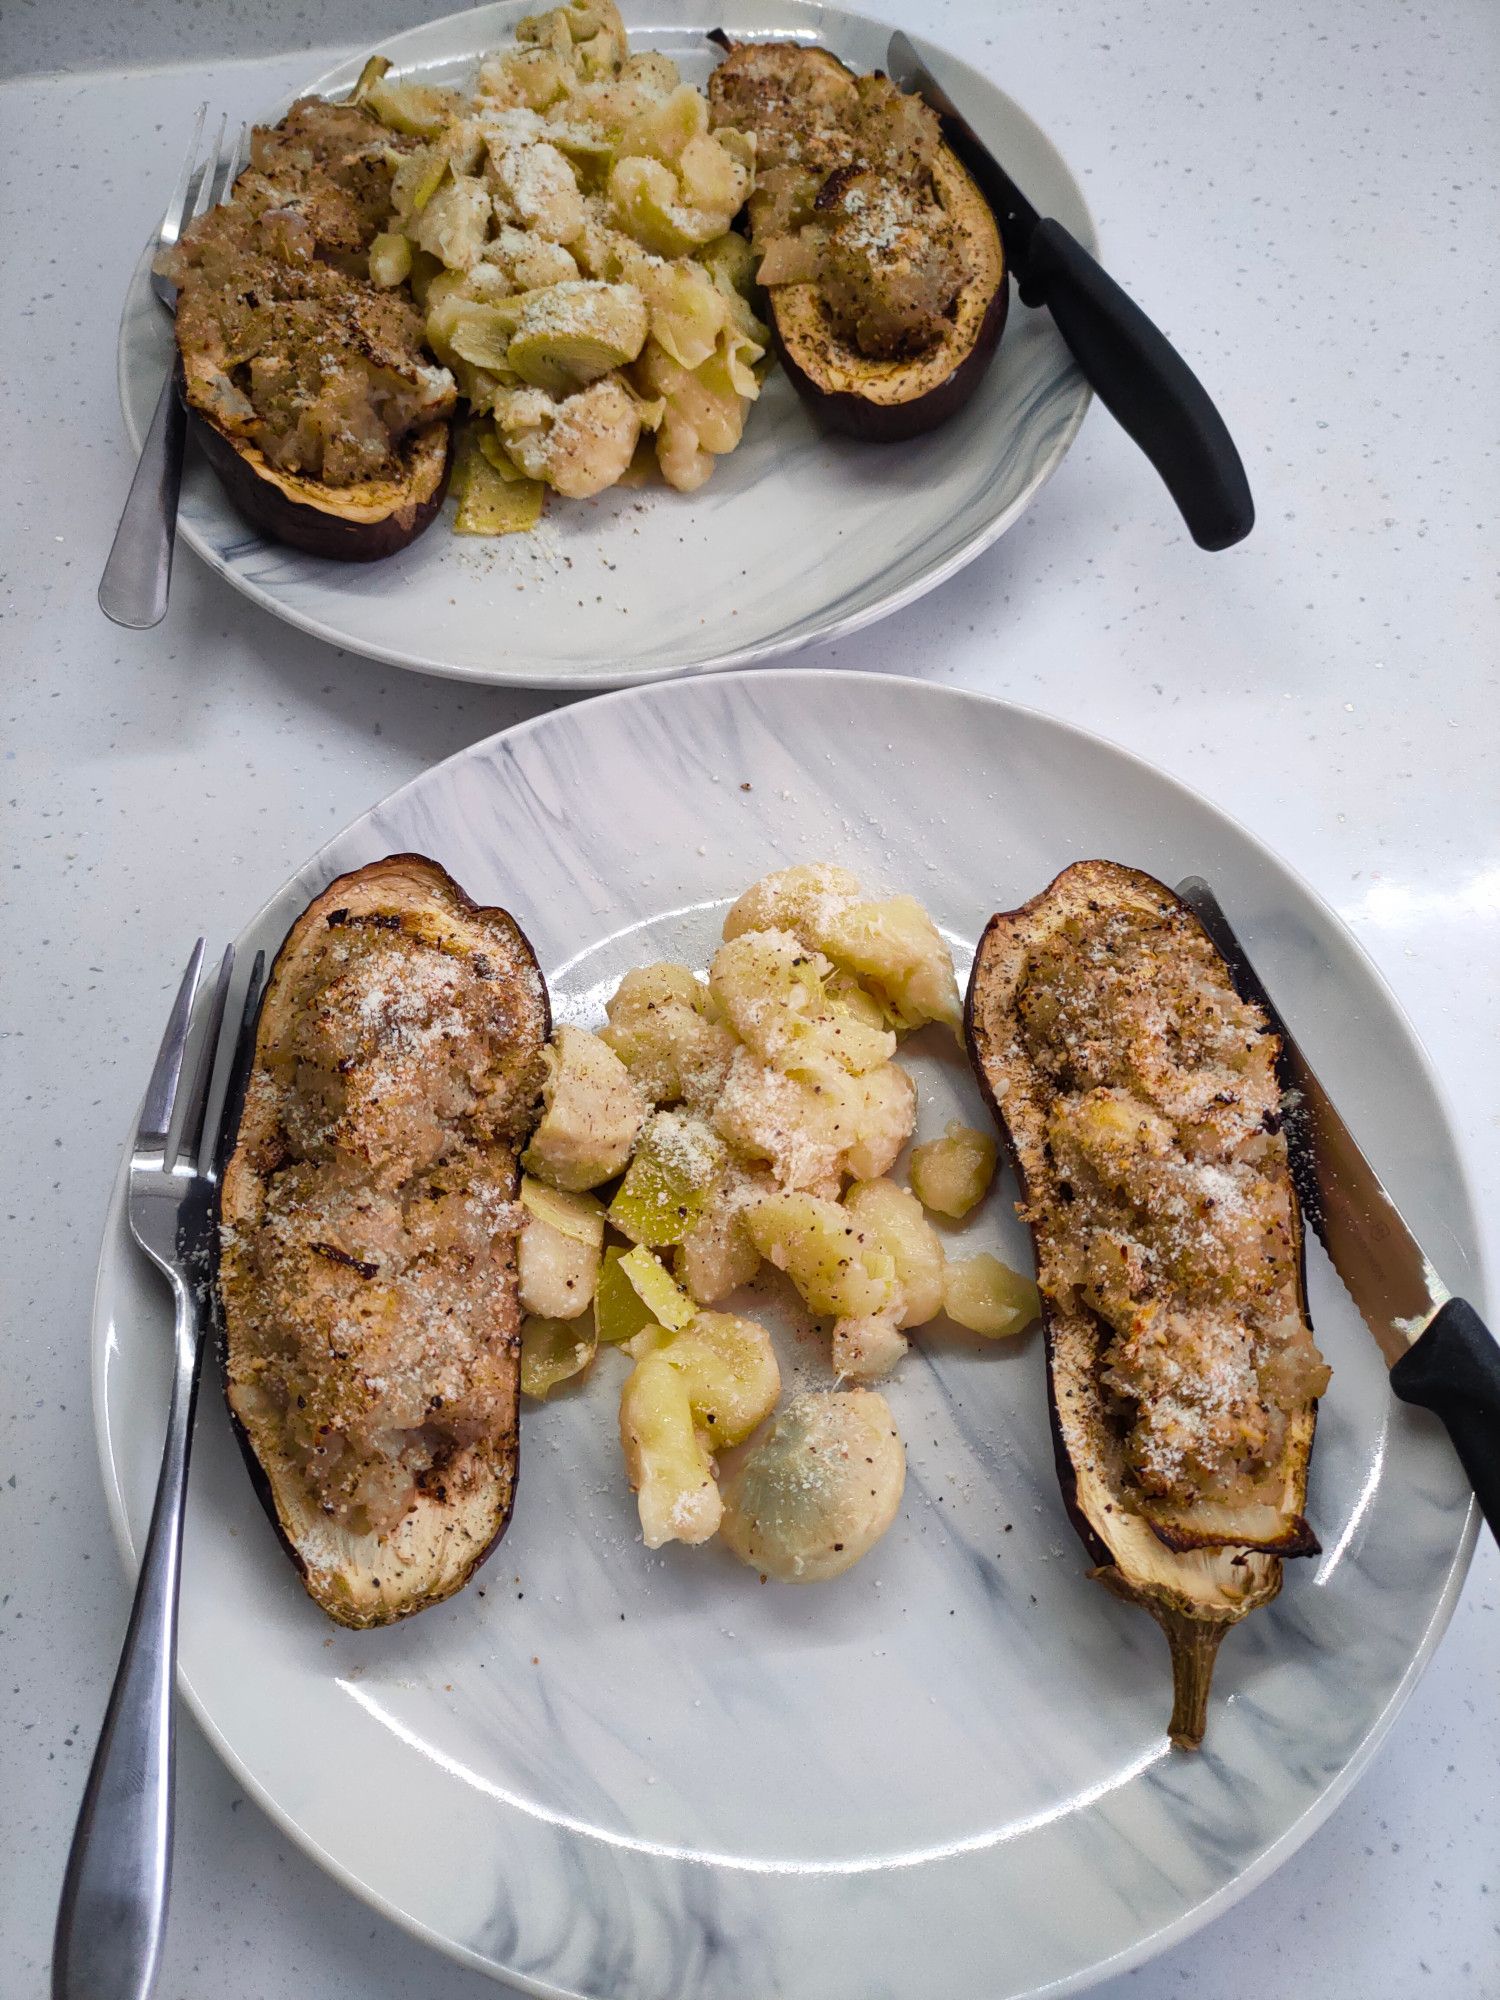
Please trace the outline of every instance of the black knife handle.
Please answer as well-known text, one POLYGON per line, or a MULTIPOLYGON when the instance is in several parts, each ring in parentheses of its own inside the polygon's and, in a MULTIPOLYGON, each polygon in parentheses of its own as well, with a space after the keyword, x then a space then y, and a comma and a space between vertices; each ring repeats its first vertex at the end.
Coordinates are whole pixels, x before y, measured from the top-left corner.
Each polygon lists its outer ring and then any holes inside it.
POLYGON ((1391 1387, 1402 1400, 1432 1410, 1444 1423, 1492 1531, 1500 1538, 1500 1347, 1474 1309, 1461 1298, 1447 1302, 1409 1350, 1390 1370, 1391 1387))
POLYGON ((1158 470, 1197 545, 1209 550, 1225 550, 1248 535, 1254 523, 1254 505, 1241 458, 1223 421, 1205 389, 1162 333, 1061 223, 1049 218, 1037 224, 1027 243, 1025 280, 1020 287, 1023 303, 1046 305, 1090 385, 1158 470))

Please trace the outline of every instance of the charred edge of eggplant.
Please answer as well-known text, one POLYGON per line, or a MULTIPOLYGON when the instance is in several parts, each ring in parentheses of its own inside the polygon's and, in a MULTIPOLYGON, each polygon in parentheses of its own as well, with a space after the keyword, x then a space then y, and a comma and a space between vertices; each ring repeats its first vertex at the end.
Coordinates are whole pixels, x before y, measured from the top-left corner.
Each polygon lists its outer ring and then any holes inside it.
MULTIPOLYGON (((230 1075, 230 1090, 221 1115, 218 1181, 214 1192, 209 1260, 209 1312, 225 1409, 254 1491, 277 1539, 306 1587, 309 1568, 282 1520, 271 1479, 231 1399, 228 1317, 225 1311, 221 1282, 222 1196, 224 1172, 235 1150, 258 1046, 260 1025, 275 977, 297 925, 314 903, 365 871, 364 867, 343 872, 318 891, 291 923, 266 971, 248 1038, 247 1058, 230 1075)), ((518 1394, 517 1445, 509 1470, 508 1489, 494 1532, 447 1597, 458 1593, 489 1559, 511 1525, 520 1478, 519 1401, 518 1394)), ((377 1629, 445 1601, 427 1596, 395 1609, 391 1617, 377 1621, 343 1618, 337 1609, 309 1590, 308 1596, 329 1618, 349 1630, 377 1629)), ((476 903, 440 864, 414 851, 404 850, 380 858, 382 863, 416 863, 438 869, 465 915, 478 914, 491 907, 476 903)), ((536 974, 541 1000, 543 1043, 552 1032, 551 993, 528 935, 510 912, 505 912, 536 974)))
POLYGON ((401 552, 425 532, 440 511, 448 489, 454 461, 450 426, 442 475, 428 498, 413 503, 404 522, 400 504, 382 518, 363 522, 342 517, 335 509, 293 500, 277 484, 258 470, 253 460, 205 416, 189 404, 192 432, 233 507, 251 526, 266 537, 310 555, 343 562, 370 562, 401 552))
POLYGON ((799 365, 787 346, 776 312, 774 290, 770 292, 770 325, 777 358, 804 404, 823 430, 873 443, 898 443, 929 432, 949 421, 968 403, 995 354, 1009 313, 1009 274, 1005 272, 990 299, 973 342, 948 377, 909 400, 882 404, 855 392, 826 390, 799 365))

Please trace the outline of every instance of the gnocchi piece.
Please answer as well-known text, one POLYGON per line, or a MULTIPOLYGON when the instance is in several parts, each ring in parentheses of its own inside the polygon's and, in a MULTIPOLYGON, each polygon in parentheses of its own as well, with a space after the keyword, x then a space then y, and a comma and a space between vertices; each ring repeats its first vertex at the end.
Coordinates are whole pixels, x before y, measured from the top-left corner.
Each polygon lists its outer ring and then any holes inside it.
POLYGON ((747 931, 718 948, 710 970, 710 989, 734 1032, 762 1061, 790 1074, 836 1069, 858 1076, 889 1060, 895 1049, 895 1035, 881 1027, 874 1027, 849 1008, 831 1002, 824 985, 833 968, 819 953, 809 951, 791 931, 747 931))
POLYGON ((982 1200, 992 1181, 997 1161, 997 1144, 991 1136, 955 1121, 948 1124, 945 1136, 915 1147, 910 1158, 911 1187, 925 1208, 955 1219, 962 1219, 982 1200))
POLYGON ((604 1216, 600 1204, 590 1196, 563 1193, 527 1178, 522 1181, 521 1197, 525 1212, 518 1245, 519 1298, 524 1311, 542 1318, 568 1320, 579 1318, 591 1303, 600 1271, 604 1216))
POLYGON ((639 1362, 651 1355, 664 1356, 687 1379, 695 1420, 713 1453, 743 1443, 773 1409, 780 1391, 780 1374, 770 1337, 757 1321, 733 1314, 698 1312, 685 1328, 674 1332, 657 1327, 646 1328, 630 1348, 639 1362))
POLYGON ((693 1229, 683 1237, 675 1258, 676 1276, 699 1305, 711 1305, 751 1280, 759 1266, 760 1255, 746 1227, 746 1211, 776 1187, 769 1172, 762 1168, 746 1169, 732 1162, 693 1229))
POLYGON ((908 1351, 909 1343, 901 1329, 896 1311, 881 1314, 840 1319, 832 1326, 831 1364, 836 1377, 860 1380, 876 1379, 889 1375, 908 1351))
POLYGON ((376 235, 369 246, 368 265, 370 281, 377 286, 386 289, 400 285, 409 277, 412 267, 412 254, 410 241, 404 234, 385 232, 376 235))
POLYGON ((617 1053, 647 1096, 659 1106, 684 1102, 698 1111, 708 1110, 719 1093, 734 1055, 735 1038, 722 1023, 709 1017, 710 991, 684 966, 661 963, 627 973, 606 1008, 608 1023, 600 1035, 617 1053))
POLYGON ((706 1122, 692 1113, 665 1111, 654 1114, 644 1126, 633 1157, 608 1211, 609 1224, 635 1243, 657 1248, 679 1244, 697 1226, 726 1168, 728 1156, 724 1142, 706 1122))
POLYGON ((831 863, 798 864, 767 875, 744 892, 729 910, 722 929, 726 941, 755 930, 785 930, 793 933, 806 945, 817 950, 833 915, 861 898, 864 892, 858 878, 847 870, 831 863))
POLYGON ((875 1180, 888 1173, 915 1126, 917 1111, 916 1087, 910 1075, 896 1063, 889 1062, 859 1078, 850 1079, 844 1090, 844 1129, 847 1135, 843 1166, 859 1180, 875 1180))
POLYGON ((958 1029, 963 1014, 950 950, 922 905, 910 895, 898 895, 882 901, 853 904, 832 912, 819 945, 830 960, 854 972, 882 998, 901 1026, 911 1029, 934 1020, 958 1029))
POLYGON ((889 1406, 876 1391, 860 1390, 804 1393, 787 1405, 764 1440, 749 1450, 723 1490, 721 1537, 734 1554, 765 1577, 801 1583, 831 1579, 852 1567, 887 1532, 900 1506, 906 1471, 904 1450, 889 1406))
POLYGON ((522 1321, 520 1383, 523 1395, 544 1401, 556 1387, 586 1371, 594 1359, 598 1343, 593 1326, 586 1321, 528 1316, 522 1321))
POLYGON ((968 1329, 989 1338, 1005 1338, 1024 1330, 1040 1315, 1040 1297, 1034 1283, 987 1252, 948 1263, 944 1281, 944 1308, 949 1318, 968 1329))
POLYGON ((647 1328, 632 1346, 639 1358, 621 1394, 620 1429, 628 1476, 635 1492, 646 1547, 658 1548, 671 1539, 694 1543, 708 1539, 718 1526, 721 1509, 713 1468, 713 1451, 744 1440, 774 1407, 781 1383, 769 1336, 755 1322, 721 1314, 699 1314, 683 1332, 647 1328))
POLYGON ((768 1196, 747 1212, 746 1226, 759 1252, 786 1273, 811 1311, 834 1319, 867 1317, 888 1311, 898 1295, 895 1262, 838 1202, 806 1192, 785 1191, 768 1196))
POLYGON ((619 1418, 620 1436, 629 1482, 637 1497, 637 1506, 645 1547, 654 1550, 673 1540, 696 1544, 712 1538, 723 1514, 710 1453, 695 1428, 687 1381, 665 1356, 648 1356, 633 1369, 622 1390, 619 1418))
POLYGON ((626 1164, 647 1111, 644 1097, 613 1050, 597 1036, 565 1023, 555 1031, 548 1052, 548 1073, 543 1086, 544 1113, 521 1161, 529 1173, 561 1189, 581 1192, 615 1176, 626 1164))
POLYGON ((526 476, 545 481, 566 498, 589 498, 617 482, 630 465, 641 430, 641 407, 621 379, 612 373, 558 400, 545 390, 529 385, 494 395, 496 423, 509 455, 526 476))
POLYGON ((893 1318, 899 1329, 924 1324, 943 1310, 945 1257, 941 1240, 925 1216, 919 1200, 887 1178, 857 1183, 847 1192, 844 1205, 863 1229, 893 1257, 901 1299, 893 1318))
POLYGON ((807 1188, 836 1195, 840 1186, 840 1172, 851 1135, 844 1082, 829 1078, 797 1079, 760 1062, 748 1049, 737 1049, 714 1110, 715 1127, 728 1144, 748 1161, 767 1161, 776 1182, 785 1188, 807 1188))

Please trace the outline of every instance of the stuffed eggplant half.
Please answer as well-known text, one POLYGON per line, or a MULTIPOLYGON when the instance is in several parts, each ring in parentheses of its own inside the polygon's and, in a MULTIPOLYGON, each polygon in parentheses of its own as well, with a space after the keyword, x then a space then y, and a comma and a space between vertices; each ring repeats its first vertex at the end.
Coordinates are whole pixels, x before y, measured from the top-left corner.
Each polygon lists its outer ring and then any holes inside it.
POLYGON ((1191 912, 1151 876, 1106 861, 1073 865, 1027 905, 990 919, 976 955, 966 1007, 970 1057, 1016 1166, 1043 1299, 1054 1441, 1064 1500, 1104 1585, 1155 1616, 1170 1644, 1174 1675, 1173 1741, 1190 1748, 1201 1742, 1215 1654, 1226 1629, 1278 1593, 1282 1558, 1318 1550, 1303 1512, 1317 1401, 1330 1374, 1314 1343, 1305 1300, 1302 1225, 1282 1131, 1278 1041, 1261 1011, 1238 996, 1226 966, 1191 912))
POLYGON ((829 51, 788 41, 735 45, 716 35, 729 53, 709 78, 711 120, 755 135, 757 170, 747 212, 777 352, 797 392, 823 427, 871 441, 895 441, 927 432, 954 414, 972 395, 999 342, 1008 304, 1007 277, 998 225, 982 194, 943 136, 936 113, 879 73, 859 77, 829 51))
POLYGON ((340 1625, 383 1625, 444 1599, 462 1586, 505 1531, 517 1478, 519 1155, 536 1117, 550 1023, 547 990, 526 937, 505 910, 476 907, 433 861, 397 854, 334 881, 293 924, 267 984, 222 1182, 217 1280, 229 1409, 258 1492, 311 1597, 340 1625))
POLYGON ((204 453, 238 511, 259 531, 308 553, 352 562, 378 559, 406 547, 436 517, 448 483, 455 382, 422 348, 422 319, 406 293, 371 282, 368 253, 389 212, 394 166, 413 142, 392 133, 364 106, 305 99, 273 128, 255 128, 250 161, 229 197, 190 225, 159 267, 179 287, 176 332, 185 400, 204 453))

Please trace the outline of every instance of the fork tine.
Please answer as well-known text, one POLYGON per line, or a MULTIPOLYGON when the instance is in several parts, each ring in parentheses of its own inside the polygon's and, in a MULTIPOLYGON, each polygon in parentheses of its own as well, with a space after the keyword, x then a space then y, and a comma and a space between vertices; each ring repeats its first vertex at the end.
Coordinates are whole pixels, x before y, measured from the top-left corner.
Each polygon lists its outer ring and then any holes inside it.
POLYGON ((201 1044, 191 1086, 186 1097, 178 1154, 192 1161, 199 1171, 203 1171, 202 1153, 207 1104, 213 1080, 230 980, 233 972, 234 952, 232 945, 226 948, 218 973, 210 1005, 207 1025, 201 1044))
POLYGON ((212 1166, 216 1177, 221 1175, 253 1059, 257 1018, 265 967, 265 952, 258 951, 253 962, 243 1001, 237 1036, 213 1141, 212 1166))
POLYGON ((211 153, 206 160, 198 185, 189 220, 197 220, 213 206, 216 199, 213 190, 222 160, 228 120, 227 113, 222 116, 211 153))
POLYGON ((190 143, 177 180, 164 212, 159 237, 161 248, 169 248, 175 244, 189 215, 189 202, 208 106, 205 100, 198 108, 190 143))
POLYGON ((174 1003, 143 1103, 136 1143, 138 1151, 164 1150, 174 1108, 190 1018, 206 942, 201 936, 194 947, 174 1003))
POLYGON ((219 205, 228 198, 239 169, 239 160, 244 140, 245 128, 242 124, 235 137, 220 160, 216 161, 210 203, 210 207, 219 205))

